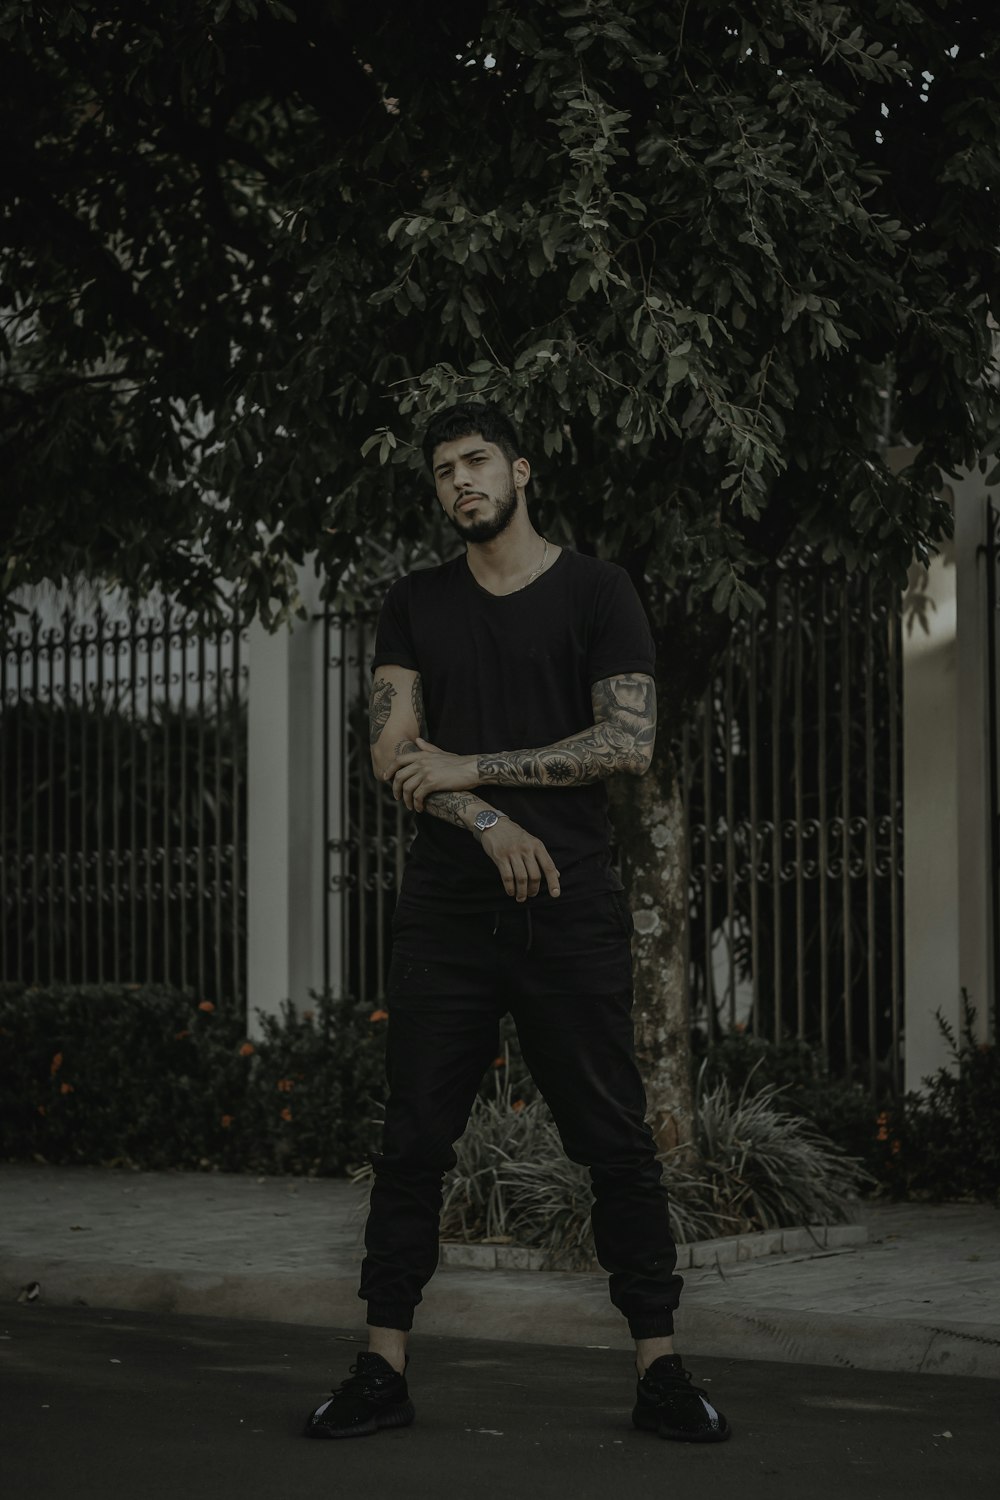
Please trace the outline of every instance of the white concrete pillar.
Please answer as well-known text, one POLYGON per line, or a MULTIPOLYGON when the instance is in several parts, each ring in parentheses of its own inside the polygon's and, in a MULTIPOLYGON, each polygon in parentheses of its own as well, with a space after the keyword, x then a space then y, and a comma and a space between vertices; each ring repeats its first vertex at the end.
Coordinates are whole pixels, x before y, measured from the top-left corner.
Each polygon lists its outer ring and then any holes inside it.
POLYGON ((971 474, 952 482, 955 519, 954 549, 957 585, 957 682, 958 704, 956 760, 958 781, 959 985, 966 990, 976 1011, 975 1033, 981 1042, 990 1036, 998 976, 993 974, 992 929, 994 919, 989 828, 989 774, 987 608, 986 559, 983 550, 987 539, 989 494, 980 474, 971 474))
POLYGON ((298 1009, 308 1005, 309 990, 323 988, 323 778, 333 770, 323 760, 323 624, 318 618, 320 584, 309 557, 299 572, 299 588, 309 616, 271 634, 255 621, 249 631, 247 977, 248 1035, 260 1034, 258 1011, 277 1015, 288 998, 298 1009))
POLYGON ((965 987, 976 1010, 976 1033, 981 1040, 988 1035, 995 977, 991 974, 991 878, 989 865, 985 565, 978 550, 986 538, 987 495, 982 476, 973 472, 951 482, 945 491, 955 513, 955 534, 926 569, 914 564, 903 603, 903 712, 905 1089, 920 1090, 924 1078, 952 1060, 936 1019, 938 1009, 958 1035, 962 1024, 961 989, 965 987))
POLYGON ((956 629, 956 573, 953 546, 946 542, 927 568, 914 564, 903 610, 903 720, 904 994, 904 1085, 907 1091, 919 1088, 923 1078, 947 1061, 947 1050, 934 1016, 939 1008, 952 1026, 958 1022, 959 1007, 958 693, 956 629))

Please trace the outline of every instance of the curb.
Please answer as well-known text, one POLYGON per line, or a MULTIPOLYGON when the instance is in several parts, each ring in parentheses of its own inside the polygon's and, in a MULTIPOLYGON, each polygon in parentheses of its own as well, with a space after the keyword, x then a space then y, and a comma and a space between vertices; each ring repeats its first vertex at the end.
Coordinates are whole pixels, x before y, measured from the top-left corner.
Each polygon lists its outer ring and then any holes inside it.
MULTIPOLYGON (((858 1246, 868 1244, 869 1234, 866 1226, 856 1224, 810 1225, 742 1234, 677 1246, 677 1270, 736 1264, 766 1256, 784 1254, 804 1254, 858 1246)), ((508 1243, 441 1241, 439 1266, 485 1271, 504 1270, 544 1271, 553 1269, 548 1263, 548 1252, 508 1243)), ((596 1274, 601 1268, 593 1261, 592 1269, 596 1274)))
MULTIPOLYGON (((809 1309, 713 1307, 701 1287, 684 1300, 677 1319, 677 1335, 686 1357, 854 1367, 892 1372, 947 1374, 1000 1380, 1000 1326, 841 1314, 826 1315, 809 1309)), ((0 1260, 0 1297, 12 1303, 27 1282, 39 1282, 39 1304, 243 1319, 334 1328, 362 1336, 366 1331, 356 1272, 307 1277, 297 1273, 210 1273, 109 1264, 91 1268, 68 1260, 0 1260)), ((608 1348, 627 1354, 633 1349, 624 1321, 610 1303, 604 1274, 496 1270, 490 1277, 468 1268, 445 1268, 426 1288, 419 1316, 420 1334, 543 1344, 608 1348)))

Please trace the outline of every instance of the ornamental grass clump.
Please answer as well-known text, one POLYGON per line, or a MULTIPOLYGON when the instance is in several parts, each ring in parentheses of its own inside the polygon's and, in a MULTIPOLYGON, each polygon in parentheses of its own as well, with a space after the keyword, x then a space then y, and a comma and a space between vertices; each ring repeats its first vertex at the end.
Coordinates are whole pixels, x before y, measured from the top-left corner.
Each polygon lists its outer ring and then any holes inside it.
MULTIPOLYGON (((775 1101, 781 1090, 770 1086, 751 1096, 745 1088, 735 1099, 725 1081, 702 1095, 698 1116, 696 1143, 700 1160, 694 1170, 681 1164, 685 1154, 679 1149, 661 1155, 673 1237, 679 1244, 754 1229, 843 1221, 861 1187, 874 1179, 803 1118, 783 1114, 775 1101)), ((507 1068, 497 1073, 492 1097, 477 1099, 465 1134, 455 1146, 457 1163, 445 1178, 440 1237, 465 1242, 512 1243, 545 1251, 549 1268, 586 1269, 596 1264, 590 1216, 593 1198, 589 1170, 567 1159, 553 1118, 540 1096, 525 1100, 509 1078, 507 1068)))
POLYGON ((752 1093, 750 1077, 736 1095, 725 1079, 704 1093, 699 1087, 696 1111, 701 1190, 726 1224, 726 1234, 807 1224, 843 1223, 862 1189, 877 1183, 857 1159, 849 1156, 805 1117, 782 1110, 779 1100, 787 1086, 766 1085, 752 1093))

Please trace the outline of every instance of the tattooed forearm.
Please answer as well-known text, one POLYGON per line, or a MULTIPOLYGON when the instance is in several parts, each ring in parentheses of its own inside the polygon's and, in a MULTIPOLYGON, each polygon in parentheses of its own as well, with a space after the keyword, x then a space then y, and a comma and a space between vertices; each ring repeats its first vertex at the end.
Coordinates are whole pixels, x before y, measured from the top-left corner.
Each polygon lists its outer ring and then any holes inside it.
POLYGON ((523 751, 510 751, 477 758, 477 767, 480 784, 535 786, 581 786, 625 771, 640 775, 646 766, 630 735, 613 725, 598 725, 547 747, 523 751))
POLYGON ((488 806, 479 799, 466 793, 448 792, 432 793, 425 801, 424 811, 463 828, 470 828, 475 815, 488 806))
POLYGON ((418 727, 418 732, 421 737, 427 737, 427 726, 426 722, 422 689, 422 679, 418 673, 413 680, 411 691, 411 704, 418 727))
POLYGON ((396 694, 396 688, 384 678, 376 678, 373 684, 370 697, 369 713, 370 745, 376 745, 390 716, 393 698, 396 694))
POLYGON ((656 724, 655 685, 650 677, 643 674, 628 674, 599 681, 592 686, 593 726, 546 747, 479 756, 476 766, 482 784, 562 787, 585 785, 618 773, 642 775, 648 768, 652 758, 656 724))
MULTIPOLYGON (((473 832, 477 839, 481 837, 473 825, 473 820, 479 812, 489 809, 490 805, 471 793, 450 791, 432 793, 425 799, 424 812, 473 832)), ((403 739, 395 747, 395 755, 419 749, 413 741, 403 739)))

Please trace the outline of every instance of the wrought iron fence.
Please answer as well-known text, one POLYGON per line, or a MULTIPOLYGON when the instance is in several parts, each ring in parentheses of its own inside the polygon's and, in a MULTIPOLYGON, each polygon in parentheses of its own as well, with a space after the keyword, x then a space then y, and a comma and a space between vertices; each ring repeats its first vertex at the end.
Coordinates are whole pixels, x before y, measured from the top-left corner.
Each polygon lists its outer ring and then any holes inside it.
POLYGON ((898 591, 889 585, 798 559, 774 570, 767 583, 767 607, 735 636, 683 742, 683 758, 690 869, 690 974, 692 1014, 712 1032, 742 1023, 760 1037, 797 1037, 823 1049, 835 1072, 865 1077, 873 1092, 901 1083, 902 957, 902 675, 898 591))
POLYGON ((36 983, 166 982, 196 987, 200 995, 222 1002, 244 1003, 245 932, 246 636, 232 623, 207 634, 169 606, 157 614, 133 611, 113 620, 100 608, 84 623, 65 611, 58 625, 44 627, 39 614, 3 639, 0 660, 2 795, 0 802, 0 977, 36 983))
POLYGON ((325 764, 340 764, 343 774, 333 780, 339 792, 324 802, 326 919, 323 986, 374 1000, 383 999, 390 943, 389 929, 397 891, 401 882, 406 851, 415 834, 415 818, 372 777, 369 746, 368 709, 371 681, 369 663, 373 648, 376 617, 369 615, 340 615, 328 612, 323 617, 326 702, 323 711, 325 764))
MULTIPOLYGON (((693 1018, 712 1032, 743 1023, 759 1036, 802 1038, 825 1049, 835 1072, 866 1078, 873 1091, 899 1085, 902 980, 901 659, 896 591, 819 565, 795 562, 772 572, 766 610, 738 632, 677 751, 682 762, 690 872, 688 984, 693 1018)), ((367 725, 373 619, 324 616, 328 703, 324 721, 333 725, 327 749, 344 766, 338 805, 325 808, 328 889, 336 933, 326 946, 326 982, 376 1001, 383 996, 391 915, 414 819, 371 777, 367 725)))

